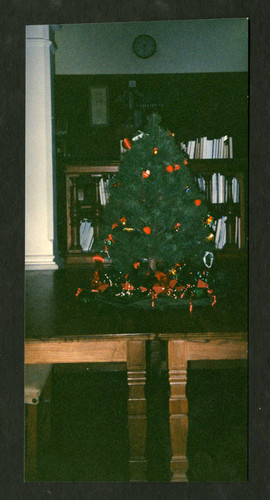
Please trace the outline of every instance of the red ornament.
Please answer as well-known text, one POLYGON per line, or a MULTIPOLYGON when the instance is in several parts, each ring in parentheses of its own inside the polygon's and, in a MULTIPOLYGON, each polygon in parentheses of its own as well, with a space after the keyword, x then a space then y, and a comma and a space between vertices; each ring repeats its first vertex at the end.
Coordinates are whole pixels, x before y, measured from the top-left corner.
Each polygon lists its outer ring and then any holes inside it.
POLYGON ((152 149, 152 154, 156 154, 154 155, 158 154, 158 148, 157 147, 154 147, 153 151, 152 149))
POLYGON ((174 164, 174 170, 179 170, 181 167, 179 164, 174 164))
POLYGON ((204 280, 198 279, 197 286, 197 288, 208 288, 208 284, 203 281, 204 280))
POLYGON ((128 138, 124 138, 126 139, 123 139, 122 144, 125 149, 131 149, 131 143, 129 139, 128 138))
POLYGON ((113 229, 119 225, 115 222, 115 223, 112 224, 112 229, 113 229))
POLYGON ((120 184, 120 182, 118 182, 114 184, 114 188, 117 188, 120 184))
POLYGON ((133 264, 133 266, 135 269, 139 269, 137 268, 140 266, 140 262, 137 262, 133 264))
POLYGON ((105 260, 102 256, 97 254, 97 255, 94 256, 93 259, 94 262, 99 262, 104 263, 105 260))
POLYGON ((143 230, 145 233, 145 234, 149 235, 151 232, 151 228, 148 226, 147 226, 143 228, 143 230))
POLYGON ((188 165, 188 160, 185 158, 183 162, 185 164, 183 165, 188 165))
POLYGON ((82 293, 83 290, 81 288, 77 288, 77 291, 75 296, 78 297, 80 293, 82 293))
POLYGON ((176 231, 179 231, 181 225, 179 222, 177 223, 176 224, 174 227, 176 231))
POLYGON ((197 207, 201 205, 201 200, 199 199, 195 199, 194 202, 197 207))
POLYGON ((171 173, 171 171, 172 173, 174 169, 173 169, 172 165, 168 165, 166 168, 167 172, 171 173))
POLYGON ((127 220, 125 217, 122 217, 120 220, 120 221, 124 226, 126 224, 127 220))
POLYGON ((143 174, 143 178, 146 178, 150 176, 150 170, 145 170, 147 171, 143 171, 142 176, 143 174))

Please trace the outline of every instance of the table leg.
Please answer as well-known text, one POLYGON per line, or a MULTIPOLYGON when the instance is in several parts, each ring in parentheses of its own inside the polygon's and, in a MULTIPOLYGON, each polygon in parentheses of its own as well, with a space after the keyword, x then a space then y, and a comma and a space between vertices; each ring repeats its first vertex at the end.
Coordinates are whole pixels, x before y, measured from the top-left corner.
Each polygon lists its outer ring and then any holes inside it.
POLYGON ((128 403, 128 415, 129 435, 130 447, 129 470, 129 477, 131 481, 146 481, 147 462, 145 457, 146 435, 146 404, 145 393, 146 371, 145 340, 131 340, 127 342, 127 373, 129 390, 128 403))
POLYGON ((169 407, 170 417, 170 425, 172 456, 170 464, 170 468, 172 473, 172 477, 171 481, 176 481, 187 482, 186 472, 188 468, 188 461, 186 455, 188 427, 188 403, 186 395, 187 371, 186 346, 186 342, 178 340, 168 340, 168 361, 170 392, 169 407))

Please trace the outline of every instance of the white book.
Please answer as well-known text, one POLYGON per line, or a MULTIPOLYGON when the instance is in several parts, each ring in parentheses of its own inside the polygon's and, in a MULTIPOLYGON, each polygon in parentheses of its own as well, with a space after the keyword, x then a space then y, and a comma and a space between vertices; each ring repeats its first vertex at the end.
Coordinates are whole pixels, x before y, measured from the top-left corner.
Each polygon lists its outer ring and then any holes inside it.
POLYGON ((211 202, 213 203, 217 203, 217 175, 215 172, 212 176, 212 190, 211 202))
POLYGON ((222 249, 226 243, 226 222, 227 218, 226 216, 222 216, 221 218, 220 231, 219 235, 219 239, 217 243, 218 244, 217 248, 220 249, 222 249))
POLYGON ((199 178, 198 177, 198 182, 200 191, 203 191, 204 193, 205 189, 205 180, 202 176, 201 174, 199 178))
POLYGON ((205 154, 206 144, 205 146, 207 138, 208 137, 202 137, 201 140, 200 156, 200 159, 204 159, 205 158, 205 154))
POLYGON ((233 141, 232 137, 229 137, 229 158, 232 159, 233 159, 233 141))
POLYGON ((218 244, 220 236, 221 219, 218 219, 216 224, 215 241, 215 247, 219 249, 218 244))
POLYGON ((221 137, 220 148, 220 157, 221 159, 224 158, 224 137, 221 137))
POLYGON ((91 222, 89 222, 85 219, 84 218, 81 222, 80 227, 80 244, 82 248, 83 251, 89 251, 89 248, 92 246, 93 242, 94 231, 91 222))
POLYGON ((221 138, 217 139, 217 143, 216 156, 217 154, 216 158, 219 159, 220 157, 220 139, 221 138))
POLYGON ((197 138, 195 142, 195 145, 194 158, 197 159, 199 158, 199 139, 197 138))
POLYGON ((189 155, 190 159, 194 159, 195 145, 195 140, 191 140, 190 142, 189 140, 190 146, 189 151, 189 155))
POLYGON ((103 207, 106 203, 105 195, 104 182, 103 177, 101 177, 99 184, 99 191, 100 199, 100 203, 103 207))
POLYGON ((199 159, 202 159, 203 155, 202 157, 203 151, 203 138, 200 138, 200 142, 199 155, 199 159))
POLYGON ((234 177, 232 180, 232 200, 234 203, 238 203, 239 201, 239 183, 237 179, 237 178, 234 177))
POLYGON ((80 244, 83 250, 84 245, 85 233, 86 225, 87 221, 86 220, 82 220, 80 223, 80 244))
POLYGON ((211 158, 213 159, 215 158, 214 154, 215 156, 215 139, 212 139, 211 143, 212 141, 212 149, 211 158))
POLYGON ((222 245, 221 249, 222 248, 225 246, 226 242, 226 224, 227 216, 224 216, 223 219, 223 232, 222 245))
POLYGON ((212 140, 208 140, 207 138, 206 143, 206 154, 205 158, 207 159, 211 159, 212 157, 212 140))
POLYGON ((213 154, 214 154, 213 158, 216 159, 218 158, 217 154, 218 144, 218 139, 215 138, 214 141, 214 149, 213 154))
POLYGON ((90 252, 94 242, 94 228, 91 226, 89 229, 88 247, 88 251, 90 252))
POLYGON ((228 181, 225 176, 225 202, 229 201, 228 200, 228 181))
POLYGON ((235 178, 233 178, 232 181, 232 200, 235 204, 236 195, 236 191, 235 178))
POLYGON ((221 203, 222 203, 222 187, 221 183, 222 185, 221 174, 219 173, 217 174, 218 182, 218 202, 221 203))
POLYGON ((80 222, 80 241, 82 241, 83 237, 83 236, 85 232, 87 221, 87 219, 82 219, 80 222))
POLYGON ((226 180, 225 175, 223 175, 221 176, 222 190, 222 203, 225 203, 226 199, 226 180))
POLYGON ((108 192, 110 180, 109 178, 105 181, 104 185, 105 197, 105 204, 107 204, 109 200, 109 192, 108 192))
POLYGON ((89 222, 89 225, 87 229, 87 237, 85 243, 85 251, 90 251, 92 247, 94 239, 94 230, 91 224, 89 222))

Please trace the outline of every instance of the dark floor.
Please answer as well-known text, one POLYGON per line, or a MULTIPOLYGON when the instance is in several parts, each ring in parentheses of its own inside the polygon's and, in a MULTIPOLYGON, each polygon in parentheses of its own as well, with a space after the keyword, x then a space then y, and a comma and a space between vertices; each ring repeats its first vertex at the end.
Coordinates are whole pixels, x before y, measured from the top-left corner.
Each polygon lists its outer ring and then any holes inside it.
MULTIPOLYGON (((37 481, 128 481, 128 460, 127 391, 126 372, 94 370, 89 365, 56 365, 54 371, 52 401, 52 441, 50 449, 41 457, 37 481)), ((190 465, 188 473, 189 481, 247 481, 247 372, 245 363, 236 362, 235 368, 219 369, 189 369, 187 391, 189 403, 189 428, 187 453, 190 465)), ((160 376, 153 374, 148 379, 146 390, 148 402, 147 451, 149 481, 170 481, 169 465, 170 449, 168 410, 168 385, 167 374, 165 369, 160 376)))

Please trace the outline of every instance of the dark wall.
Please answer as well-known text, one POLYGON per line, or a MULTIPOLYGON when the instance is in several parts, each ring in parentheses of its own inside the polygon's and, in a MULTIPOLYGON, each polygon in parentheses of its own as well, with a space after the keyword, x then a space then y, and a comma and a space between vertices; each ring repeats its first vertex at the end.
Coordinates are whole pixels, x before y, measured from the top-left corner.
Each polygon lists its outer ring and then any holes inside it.
POLYGON ((233 136, 234 142, 234 153, 236 157, 247 157, 248 111, 248 73, 209 73, 203 74, 116 75, 89 76, 85 75, 68 76, 55 76, 55 92, 56 124, 57 128, 68 128, 67 136, 58 136, 58 149, 63 147, 61 141, 66 140, 66 154, 71 161, 119 160, 119 141, 125 137, 132 137, 138 128, 144 129, 147 114, 156 110, 161 114, 163 125, 173 131, 180 140, 187 140, 205 136, 209 138, 220 137, 226 134, 233 136), (90 86, 106 86, 108 93, 108 102, 109 122, 107 127, 90 127, 89 90, 90 86), (129 80, 136 80, 136 88, 129 88, 129 80))

